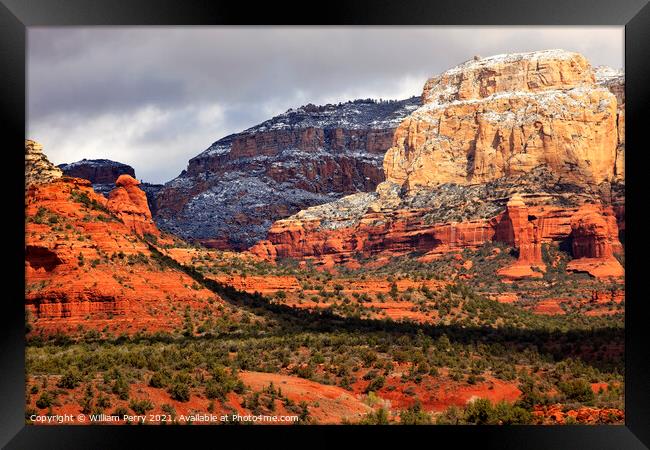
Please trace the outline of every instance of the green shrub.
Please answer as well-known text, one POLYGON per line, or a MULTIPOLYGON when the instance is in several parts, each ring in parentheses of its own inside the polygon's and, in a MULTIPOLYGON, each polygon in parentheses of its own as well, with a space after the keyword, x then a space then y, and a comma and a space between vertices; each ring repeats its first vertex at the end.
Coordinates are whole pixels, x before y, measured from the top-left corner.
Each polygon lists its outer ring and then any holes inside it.
POLYGON ((176 417, 176 411, 174 407, 172 405, 168 404, 163 404, 162 407, 161 406, 163 412, 171 417, 173 421, 176 417))
POLYGON ((129 397, 129 392, 130 388, 123 376, 119 375, 115 380, 112 387, 112 392, 118 396, 122 400, 127 400, 129 397))
POLYGON ((100 394, 97 398, 96 403, 96 407, 102 410, 111 406, 111 403, 109 397, 102 394, 100 394))
POLYGON ((149 380, 149 386, 156 388, 162 388, 166 386, 168 382, 168 378, 164 373, 160 372, 155 372, 151 377, 149 380))
POLYGON ((404 425, 412 425, 431 424, 432 422, 431 416, 421 409, 421 404, 418 400, 414 405, 408 408, 400 413, 400 423, 404 425))
POLYGON ((532 419, 530 412, 518 406, 510 404, 504 401, 497 403, 494 407, 494 413, 497 423, 501 425, 523 424, 527 424, 531 423, 532 419))
POLYGON ((463 419, 464 411, 454 405, 449 406, 442 414, 438 416, 436 423, 440 425, 458 425, 463 423, 463 419))
POLYGON ((383 387, 385 383, 385 379, 382 375, 378 377, 374 378, 370 383, 365 390, 366 393, 371 392, 377 391, 383 387))
POLYGON ((154 407, 151 401, 145 399, 143 400, 132 400, 129 402, 129 406, 136 414, 140 415, 144 415, 154 407))
POLYGON ((62 377, 57 384, 58 387, 66 389, 73 389, 79 384, 80 380, 80 376, 77 370, 73 369, 69 369, 62 377))
POLYGON ((591 402, 594 400, 595 396, 591 388, 590 383, 583 379, 574 379, 567 382, 561 382, 558 386, 560 390, 567 398, 569 400, 585 403, 591 402))
POLYGON ((123 406, 119 406, 113 411, 112 415, 122 417, 129 414, 128 410, 124 407, 123 406))
POLYGON ((448 408, 437 420, 437 424, 462 424, 485 425, 500 425, 527 424, 531 423, 532 419, 530 412, 519 406, 502 401, 494 405, 487 399, 483 399, 479 398, 465 406, 464 411, 454 407, 448 408))
POLYGON ((89 414, 92 410, 94 399, 94 393, 93 389, 92 384, 87 384, 85 394, 80 403, 82 407, 82 413, 89 414))
POLYGON ((360 424, 365 425, 385 425, 389 424, 388 411, 383 407, 375 411, 369 413, 361 420, 360 424))
POLYGON ((55 396, 50 392, 45 392, 44 391, 36 401, 36 406, 41 409, 45 409, 48 408, 54 404, 55 396))
POLYGON ((188 386, 184 383, 176 382, 169 388, 168 392, 172 399, 182 402, 187 402, 190 398, 190 390, 188 386))
POLYGON ((206 384, 205 388, 205 392, 206 398, 211 399, 218 399, 223 401, 226 397, 227 389, 222 385, 218 383, 213 380, 209 380, 206 384))

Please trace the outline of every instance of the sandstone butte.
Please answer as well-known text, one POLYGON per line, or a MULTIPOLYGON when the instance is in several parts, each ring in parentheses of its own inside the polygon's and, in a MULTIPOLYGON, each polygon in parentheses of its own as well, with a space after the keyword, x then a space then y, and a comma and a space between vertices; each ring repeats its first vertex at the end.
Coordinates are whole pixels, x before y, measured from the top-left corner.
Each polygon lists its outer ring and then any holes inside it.
POLYGON ((429 186, 447 182, 462 183, 475 183, 527 171, 539 165, 547 165, 555 173, 579 183, 598 183, 610 180, 620 174, 617 168, 618 126, 617 121, 617 98, 606 88, 596 84, 594 71, 583 55, 557 50, 496 56, 466 62, 426 82, 422 96, 423 105, 403 121, 396 131, 393 143, 384 160, 386 179, 411 189, 418 186, 429 186))
POLYGON ((26 305, 30 319, 43 332, 75 330, 80 324, 89 329, 131 333, 143 330, 154 331, 175 329, 182 326, 185 309, 216 309, 222 302, 215 294, 197 285, 185 274, 157 263, 152 257, 152 253, 139 234, 143 232, 158 234, 155 226, 143 219, 151 217, 143 195, 132 178, 124 178, 109 199, 95 193, 89 181, 77 178, 52 176, 58 173, 41 152, 41 147, 28 140, 26 147, 27 190, 26 195, 26 256, 25 260, 26 282, 26 305))
POLYGON ((119 176, 115 182, 116 188, 109 193, 107 207, 117 215, 122 221, 126 225, 136 233, 141 235, 148 234, 158 235, 160 234, 153 220, 148 205, 146 195, 138 186, 140 182, 128 174, 124 174, 119 176))
POLYGON ((624 269, 614 256, 620 249, 621 243, 616 237, 618 230, 615 217, 611 214, 602 214, 595 205, 585 205, 571 218, 572 240, 572 251, 574 258, 568 265, 567 269, 579 272, 586 272, 598 277, 616 276, 621 278, 624 274, 624 269))
POLYGON ((422 96, 423 105, 400 123, 384 162, 386 180, 372 193, 355 194, 324 205, 312 207, 273 224, 267 238, 249 249, 253 254, 271 261, 281 258, 309 258, 325 263, 344 263, 362 257, 424 253, 424 260, 445 252, 479 247, 488 242, 502 242, 519 250, 518 262, 498 272, 506 278, 539 277, 543 275, 542 245, 571 242, 573 259, 568 270, 587 272, 596 277, 621 277, 625 271, 613 255, 622 250, 618 232, 624 230, 623 196, 612 187, 625 183, 621 167, 624 149, 617 96, 597 81, 593 70, 583 55, 557 50, 491 57, 467 62, 427 81, 422 96), (462 217, 458 220, 449 220, 451 212, 462 217))
POLYGON ((71 163, 66 163, 58 165, 65 175, 72 177, 90 180, 93 185, 113 185, 120 175, 127 174, 134 178, 136 177, 135 170, 130 166, 126 164, 106 159, 98 159, 92 160, 85 159, 71 163))

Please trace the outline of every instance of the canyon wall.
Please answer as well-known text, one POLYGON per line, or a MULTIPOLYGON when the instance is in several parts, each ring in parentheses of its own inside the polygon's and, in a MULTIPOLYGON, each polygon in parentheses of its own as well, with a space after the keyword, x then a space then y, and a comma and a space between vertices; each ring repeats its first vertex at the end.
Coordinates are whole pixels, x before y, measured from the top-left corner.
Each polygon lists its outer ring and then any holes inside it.
POLYGON ((395 135, 394 145, 388 150, 384 162, 386 179, 411 189, 445 183, 476 183, 525 172, 539 166, 545 166, 565 179, 584 184, 597 184, 615 179, 618 140, 617 97, 605 87, 596 84, 595 75, 588 61, 579 54, 556 50, 510 55, 500 55, 467 62, 427 81, 423 94, 423 105, 400 124, 395 135))
POLYGON ((219 248, 245 248, 265 237, 267 231, 275 220, 289 216, 307 207, 329 202, 346 194, 371 191, 384 179, 382 163, 385 152, 392 144, 394 131, 402 119, 420 105, 419 97, 402 101, 379 102, 364 100, 320 106, 308 105, 282 114, 240 133, 228 136, 212 144, 208 149, 190 160, 187 169, 157 193, 155 219, 159 226, 184 238, 219 248))

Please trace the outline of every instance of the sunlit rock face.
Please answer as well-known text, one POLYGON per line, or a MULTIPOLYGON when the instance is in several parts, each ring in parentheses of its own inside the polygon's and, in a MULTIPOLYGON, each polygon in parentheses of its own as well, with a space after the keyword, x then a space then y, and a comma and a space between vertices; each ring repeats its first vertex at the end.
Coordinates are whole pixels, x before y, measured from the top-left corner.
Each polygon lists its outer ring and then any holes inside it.
POLYGON ((182 325, 184 308, 207 310, 219 298, 208 289, 192 287, 193 280, 183 272, 157 264, 151 249, 142 238, 145 233, 154 234, 162 239, 151 218, 145 195, 139 188, 139 182, 129 175, 121 175, 109 199, 95 191, 89 180, 61 175, 61 171, 50 164, 38 145, 29 140, 26 144, 26 172, 28 183, 25 198, 25 308, 36 329, 44 333, 66 332, 79 333, 79 326, 96 330, 110 329, 122 333, 170 331, 182 325))
POLYGON ((543 164, 555 173, 573 182, 598 184, 622 176, 617 165, 617 148, 619 144, 619 125, 617 121, 617 98, 606 86, 598 85, 591 64, 580 54, 557 50, 521 54, 501 55, 468 61, 426 82, 422 96, 423 105, 407 118, 397 129, 393 146, 388 150, 384 162, 386 179, 411 189, 448 182, 470 184, 526 172, 543 164))
POLYGON ((32 140, 25 140, 25 186, 26 190, 30 186, 49 182, 61 178, 63 175, 62 171, 51 163, 43 153, 42 145, 32 140))

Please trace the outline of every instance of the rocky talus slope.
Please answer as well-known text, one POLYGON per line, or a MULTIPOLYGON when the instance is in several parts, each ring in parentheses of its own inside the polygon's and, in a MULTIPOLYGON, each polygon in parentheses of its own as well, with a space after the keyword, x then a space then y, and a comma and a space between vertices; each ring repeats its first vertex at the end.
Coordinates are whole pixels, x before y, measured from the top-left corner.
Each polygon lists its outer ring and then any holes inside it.
MULTIPOLYGON (((543 275, 542 244, 558 245, 585 240, 591 244, 573 244, 573 257, 584 262, 571 267, 598 276, 622 276, 623 269, 613 255, 623 250, 617 232, 624 227, 624 173, 620 171, 619 157, 624 151, 624 138, 618 136, 621 119, 617 96, 598 80, 584 56, 556 50, 471 60, 427 81, 422 96, 423 105, 402 121, 384 160, 385 179, 373 193, 354 194, 325 205, 308 208, 271 226, 267 239, 252 247, 251 252, 267 259, 310 258, 327 263, 345 262, 357 257, 418 253, 424 258, 434 258, 440 253, 478 247, 489 241, 504 242, 518 249, 520 258, 513 267, 504 269, 500 275, 513 278, 543 275), (584 204, 592 204, 585 220, 584 204)), ((609 84, 614 92, 619 86, 611 78, 609 84)))
MULTIPOLYGON (((49 163, 41 152, 40 157, 26 159, 26 172, 29 183, 26 194, 26 240, 25 244, 26 300, 29 321, 40 332, 76 330, 78 326, 98 330, 110 328, 110 332, 134 333, 138 331, 171 330, 182 326, 184 308, 196 309, 215 308, 222 302, 213 293, 195 284, 189 276, 161 264, 141 237, 142 232, 160 235, 152 221, 143 192, 138 189, 137 182, 127 174, 118 179, 118 187, 106 198, 93 190, 90 181, 71 177, 43 177, 44 169, 49 163)), ((33 151, 34 145, 27 141, 27 152, 33 151)))
POLYGON ((190 160, 187 169, 163 187, 156 196, 155 220, 161 228, 185 238, 219 248, 246 248, 266 236, 266 232, 275 220, 289 216, 307 207, 329 202, 347 194, 372 191, 384 178, 382 166, 385 152, 392 145, 394 130, 405 117, 420 105, 420 99, 416 97, 401 101, 377 102, 370 100, 359 100, 341 104, 319 106, 309 105, 287 112, 240 133, 218 140, 202 153, 190 160))

